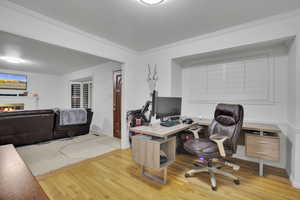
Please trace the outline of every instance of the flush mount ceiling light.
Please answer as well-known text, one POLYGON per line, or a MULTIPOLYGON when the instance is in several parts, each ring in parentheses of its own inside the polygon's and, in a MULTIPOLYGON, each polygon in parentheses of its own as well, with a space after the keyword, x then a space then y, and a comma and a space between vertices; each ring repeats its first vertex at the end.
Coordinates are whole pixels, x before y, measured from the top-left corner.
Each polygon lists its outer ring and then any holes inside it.
POLYGON ((162 3, 166 0, 138 0, 141 2, 147 5, 157 5, 162 3))
POLYGON ((0 58, 0 59, 9 63, 18 64, 22 64, 27 62, 23 59, 17 57, 3 56, 1 57, 0 58))

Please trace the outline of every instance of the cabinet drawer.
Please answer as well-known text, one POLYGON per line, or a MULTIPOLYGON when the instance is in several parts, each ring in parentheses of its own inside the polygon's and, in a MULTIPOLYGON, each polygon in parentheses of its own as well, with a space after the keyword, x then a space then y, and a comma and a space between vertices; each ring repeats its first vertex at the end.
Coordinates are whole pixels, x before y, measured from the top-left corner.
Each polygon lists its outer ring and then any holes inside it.
POLYGON ((246 154, 247 156, 261 159, 265 160, 276 161, 280 161, 280 138, 278 137, 265 136, 261 136, 250 134, 246 134, 246 154))

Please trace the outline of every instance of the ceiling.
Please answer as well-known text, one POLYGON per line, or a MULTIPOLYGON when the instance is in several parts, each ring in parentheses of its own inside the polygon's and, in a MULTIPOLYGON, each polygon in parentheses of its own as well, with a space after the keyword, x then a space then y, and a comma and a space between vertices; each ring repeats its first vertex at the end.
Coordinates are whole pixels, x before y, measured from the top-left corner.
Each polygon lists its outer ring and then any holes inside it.
POLYGON ((140 51, 147 50, 156 47, 203 34, 213 32, 225 28, 293 10, 300 8, 300 0, 167 0, 164 4, 157 6, 147 6, 135 0, 53 0, 10 0, 10 1, 55 19, 74 26, 87 32, 94 34, 135 50, 140 51))
POLYGON ((52 45, 38 41, 18 36, 8 33, 0 31, 0 56, 19 57, 29 62, 22 64, 14 64, 6 62, 0 59, 0 70, 5 69, 23 71, 28 71, 32 72, 41 73, 55 74, 59 75, 94 66, 111 61, 106 59, 69 49, 52 45))

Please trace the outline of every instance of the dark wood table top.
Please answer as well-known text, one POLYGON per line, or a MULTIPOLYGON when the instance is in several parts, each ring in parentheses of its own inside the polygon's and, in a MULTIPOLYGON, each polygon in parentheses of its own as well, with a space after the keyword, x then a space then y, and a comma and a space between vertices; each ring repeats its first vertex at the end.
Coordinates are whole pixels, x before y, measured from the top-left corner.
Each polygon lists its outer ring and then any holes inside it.
POLYGON ((13 145, 5 145, 0 147, 0 200, 49 200, 47 196, 44 192, 39 184, 19 155, 13 145))

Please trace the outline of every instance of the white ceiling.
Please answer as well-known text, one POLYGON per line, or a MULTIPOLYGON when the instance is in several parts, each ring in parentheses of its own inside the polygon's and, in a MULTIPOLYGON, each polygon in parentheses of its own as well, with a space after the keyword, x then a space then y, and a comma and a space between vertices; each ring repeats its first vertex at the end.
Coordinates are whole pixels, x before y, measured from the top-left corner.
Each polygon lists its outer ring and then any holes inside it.
POLYGON ((9 0, 12 2, 68 24, 72 25, 85 31, 99 36, 128 47, 135 50, 145 50, 192 37, 207 33, 213 32, 221 29, 274 15, 300 8, 300 0, 167 0, 163 5, 151 7, 143 5, 136 0, 37 0, 9 0))
POLYGON ((3 56, 19 57, 29 62, 22 64, 13 64, 0 60, 0 70, 4 69, 42 73, 55 74, 59 75, 71 72, 90 67, 107 62, 109 62, 109 60, 91 55, 73 50, 52 45, 38 41, 18 36, 0 31, 0 57, 3 56))

